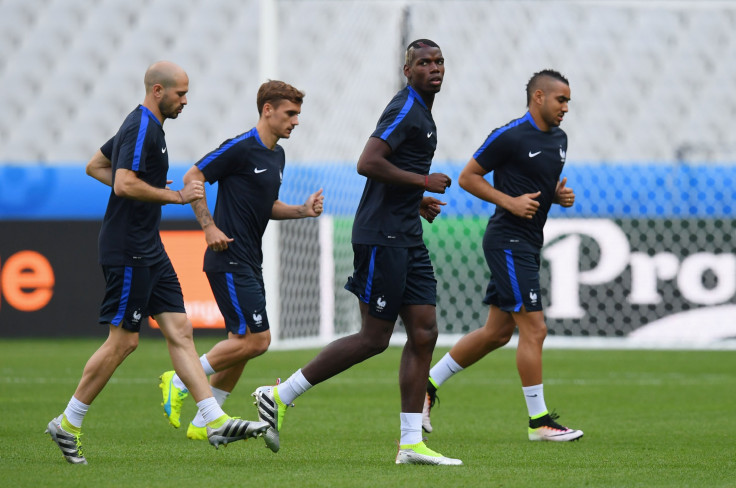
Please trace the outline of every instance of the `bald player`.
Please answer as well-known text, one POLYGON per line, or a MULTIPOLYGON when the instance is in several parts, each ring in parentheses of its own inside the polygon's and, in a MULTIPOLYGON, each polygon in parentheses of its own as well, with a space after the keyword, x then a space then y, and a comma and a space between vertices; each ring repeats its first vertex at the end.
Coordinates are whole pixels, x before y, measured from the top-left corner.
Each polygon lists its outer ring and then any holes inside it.
POLYGON ((163 126, 164 120, 177 118, 187 103, 188 77, 182 68, 166 60, 150 65, 144 76, 145 98, 126 118, 115 136, 99 149, 87 165, 87 174, 112 188, 99 237, 99 259, 106 282, 106 290, 100 310, 99 323, 108 326, 109 337, 88 360, 77 388, 63 413, 49 422, 46 431, 61 450, 65 459, 71 464, 87 464, 80 441, 82 422, 91 404, 108 382, 117 368, 138 345, 140 329, 144 317, 154 316, 166 339, 173 366, 191 393, 206 421, 209 442, 215 446, 258 435, 267 429, 268 424, 232 418, 225 414, 213 396, 193 343, 191 323, 186 316, 180 284, 159 236, 162 204, 187 204, 204 196, 202 181, 191 181, 177 191, 167 188, 168 153, 163 126))

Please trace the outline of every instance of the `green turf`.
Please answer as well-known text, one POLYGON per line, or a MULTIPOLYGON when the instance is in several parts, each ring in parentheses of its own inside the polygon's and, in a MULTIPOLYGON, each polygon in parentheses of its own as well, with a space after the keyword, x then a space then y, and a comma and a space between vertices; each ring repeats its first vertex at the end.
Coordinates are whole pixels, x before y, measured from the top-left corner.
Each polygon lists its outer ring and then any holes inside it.
MULTIPOLYGON (((429 447, 464 460, 464 467, 396 466, 393 462, 399 432, 397 370, 400 348, 391 349, 306 393, 286 415, 279 454, 271 454, 260 439, 236 443, 217 451, 205 442, 187 441, 184 428, 173 430, 162 415, 156 377, 170 365, 163 341, 144 337, 138 350, 126 361, 92 407, 84 423, 83 443, 89 466, 69 466, 44 431, 47 422, 62 411, 73 392, 85 362, 101 341, 93 340, 7 340, 0 342, 0 414, 0 470, 3 487, 77 486, 190 487, 263 486, 274 488, 318 486, 373 486, 633 487, 672 486, 713 487, 736 485, 736 353, 721 351, 607 351, 549 350, 545 352, 546 397, 548 406, 557 408, 562 422, 585 431, 585 438, 575 443, 533 443, 526 440, 526 413, 515 370, 513 349, 501 349, 446 383, 440 391, 441 402, 432 415, 436 431, 429 436, 429 447)), ((225 405, 228 413, 252 419, 257 416, 249 395, 256 386, 272 383, 277 376, 286 377, 311 358, 315 351, 273 351, 249 364, 238 388, 225 405)), ((195 414, 192 400, 186 400, 182 426, 195 414)), ((213 341, 199 340, 198 348, 204 352, 213 341)))

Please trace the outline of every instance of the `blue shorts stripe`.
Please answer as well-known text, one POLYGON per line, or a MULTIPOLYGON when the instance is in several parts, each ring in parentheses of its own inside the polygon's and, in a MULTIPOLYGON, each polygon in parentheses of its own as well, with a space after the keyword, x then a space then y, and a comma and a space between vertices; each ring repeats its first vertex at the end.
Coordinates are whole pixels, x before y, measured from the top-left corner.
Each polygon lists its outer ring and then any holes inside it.
POLYGON ((130 295, 133 269, 132 267, 126 266, 124 272, 123 285, 118 310, 111 322, 116 328, 122 321, 124 317, 130 295))
POLYGON ((373 245, 371 252, 371 257, 369 266, 369 270, 364 294, 362 298, 365 303, 370 303, 375 267, 375 259, 377 247, 373 245))
POLYGON ((232 273, 225 273, 229 295, 234 309, 239 319, 239 323, 238 334, 245 334, 247 325, 241 308, 238 300, 235 287, 232 273))
POLYGON ((504 250, 506 255, 507 271, 508 269, 510 283, 513 291, 516 303, 514 307, 514 311, 516 312, 520 311, 521 307, 523 306, 523 302, 515 269, 512 252, 511 250, 504 250))

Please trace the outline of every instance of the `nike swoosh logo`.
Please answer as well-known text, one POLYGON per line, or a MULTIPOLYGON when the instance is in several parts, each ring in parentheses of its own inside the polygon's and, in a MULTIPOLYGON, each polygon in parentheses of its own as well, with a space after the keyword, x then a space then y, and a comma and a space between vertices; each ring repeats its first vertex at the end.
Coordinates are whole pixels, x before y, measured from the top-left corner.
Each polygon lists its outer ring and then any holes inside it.
POLYGON ((432 136, 433 132, 428 132, 427 134, 427 138, 430 138, 432 136))
POLYGON ((539 396, 537 395, 539 394, 535 394, 531 395, 526 395, 526 397, 530 397, 531 398, 539 396))
POLYGON ((529 157, 532 158, 540 154, 541 152, 542 151, 538 151, 534 153, 531 152, 531 150, 528 154, 529 157))
POLYGON ((263 172, 267 171, 267 168, 263 169, 254 168, 254 173, 259 174, 263 172))
POLYGON ((165 147, 161 149, 162 154, 165 153, 166 153, 167 148, 165 147))

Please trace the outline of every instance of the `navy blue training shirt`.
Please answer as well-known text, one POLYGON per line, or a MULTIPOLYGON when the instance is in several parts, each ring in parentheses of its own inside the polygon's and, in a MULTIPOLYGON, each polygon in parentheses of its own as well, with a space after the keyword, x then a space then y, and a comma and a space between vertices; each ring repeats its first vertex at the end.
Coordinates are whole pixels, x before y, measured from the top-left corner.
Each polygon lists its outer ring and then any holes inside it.
POLYGON ((262 247, 262 237, 270 219, 273 205, 278 198, 285 164, 285 155, 281 146, 276 145, 272 151, 264 145, 259 136, 257 130, 254 128, 249 131, 222 143, 219 148, 209 153, 196 164, 209 183, 218 182, 217 198, 213 218, 216 226, 227 236, 234 239, 226 251, 215 252, 208 248, 205 253, 204 264, 204 272, 232 272, 247 266, 260 270, 263 260, 262 247))
MULTIPOLYGON (((159 226, 161 218, 161 204, 119 197, 111 190, 98 241, 100 264, 111 266, 150 266, 166 255, 159 234, 159 226)), ((162 188, 166 186, 168 167, 168 153, 162 125, 148 108, 139 104, 126 118, 112 141, 112 148, 109 141, 100 149, 112 162, 113 188, 116 170, 122 168, 136 172, 138 178, 155 187, 162 188)))
MULTIPOLYGON (((423 244, 419 207, 425 190, 421 188, 383 183, 368 178, 354 220, 352 236, 352 243, 401 247, 410 247, 423 244)), ((436 126, 430 111, 421 97, 411 86, 407 86, 396 94, 384 110, 371 137, 379 138, 388 143, 392 150, 388 160, 400 169, 423 175, 429 174, 432 160, 436 148, 437 140, 436 126)))
POLYGON ((543 229, 566 158, 567 144, 567 137, 563 130, 558 127, 553 127, 547 132, 540 131, 529 112, 524 115, 493 131, 473 157, 487 171, 493 171, 493 186, 498 190, 514 198, 522 194, 542 192, 536 199, 541 205, 531 220, 517 217, 498 205, 494 214, 490 217, 484 239, 484 247, 499 249, 515 249, 533 252, 539 252, 543 244, 543 229))

